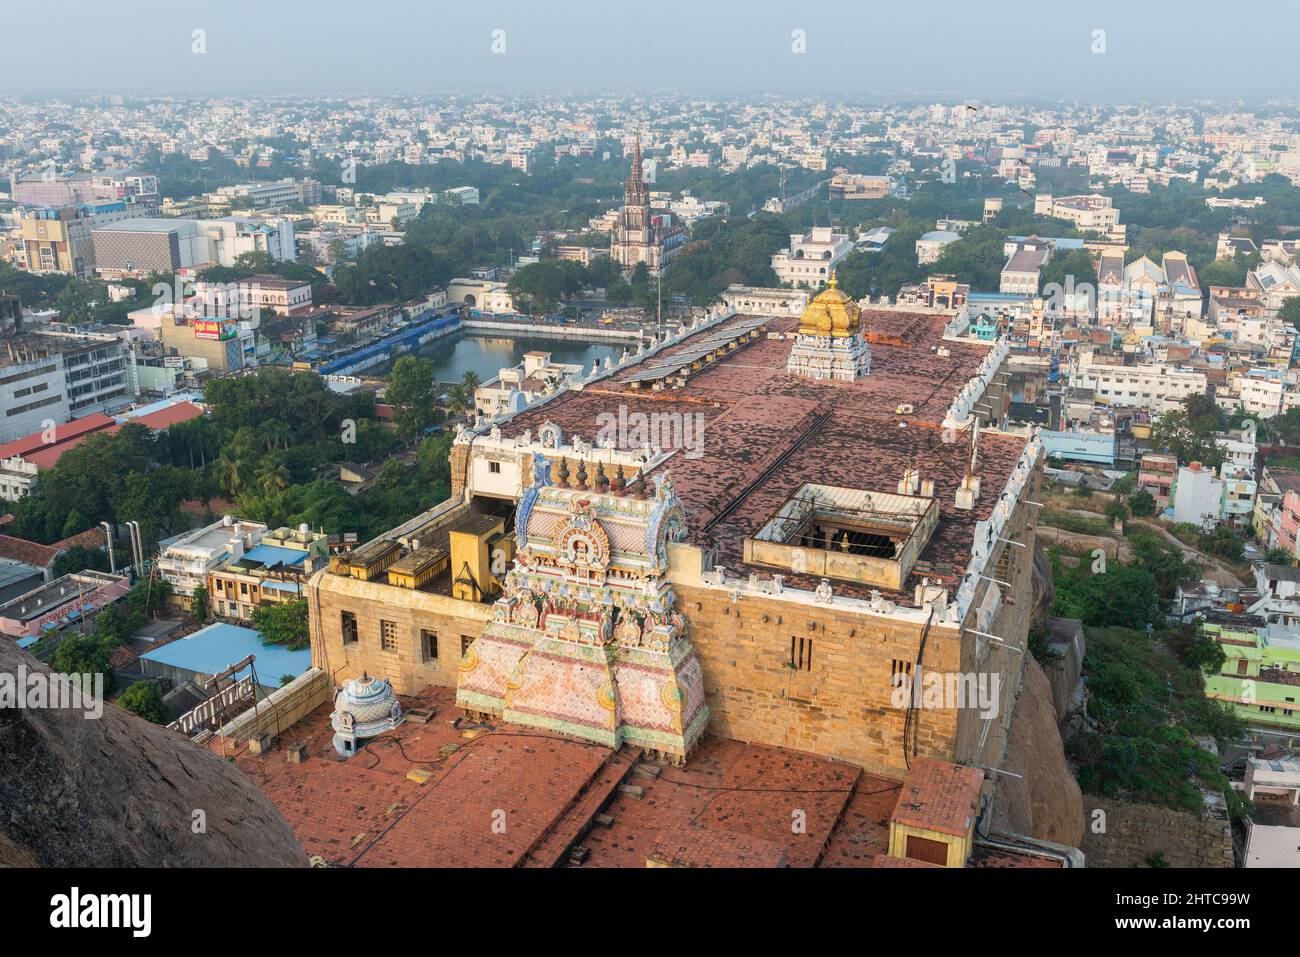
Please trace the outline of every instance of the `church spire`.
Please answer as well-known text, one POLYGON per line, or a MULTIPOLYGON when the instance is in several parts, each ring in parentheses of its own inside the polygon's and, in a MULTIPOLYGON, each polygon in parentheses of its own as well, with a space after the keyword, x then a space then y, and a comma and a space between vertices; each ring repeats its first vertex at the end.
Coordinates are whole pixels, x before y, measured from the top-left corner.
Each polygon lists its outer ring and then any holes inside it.
POLYGON ((631 170, 625 187, 625 206, 648 206, 648 194, 644 179, 642 153, 639 134, 637 133, 634 143, 631 170))

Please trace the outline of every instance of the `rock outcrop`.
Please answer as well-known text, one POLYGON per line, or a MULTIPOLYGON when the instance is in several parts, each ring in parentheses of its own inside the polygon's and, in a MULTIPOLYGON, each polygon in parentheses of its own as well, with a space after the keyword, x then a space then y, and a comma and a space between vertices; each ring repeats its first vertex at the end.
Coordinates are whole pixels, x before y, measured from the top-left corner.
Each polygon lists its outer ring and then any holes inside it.
POLYGON ((1001 769, 1009 774, 998 775, 991 825, 993 830, 1024 835, 1073 847, 1081 847, 1084 834, 1084 817, 1081 791, 1066 762, 1049 682, 1035 659, 1027 654, 1021 688, 1016 703, 1001 769))
POLYGON ((1032 587, 1033 603, 1030 615, 1031 626, 1042 626, 1050 615, 1055 598, 1051 561, 1045 549, 1036 536, 1033 554, 1032 587))
MULTIPOLYGON (((178 733, 156 726, 110 704, 103 704, 100 718, 87 718, 84 709, 0 709, 0 866, 136 866, 221 867, 308 866, 308 859, 279 810, 240 771, 214 754, 194 746, 178 733)), ((0 638, 0 675, 16 676, 21 665, 30 673, 48 674, 48 668, 6 639, 0 638)))

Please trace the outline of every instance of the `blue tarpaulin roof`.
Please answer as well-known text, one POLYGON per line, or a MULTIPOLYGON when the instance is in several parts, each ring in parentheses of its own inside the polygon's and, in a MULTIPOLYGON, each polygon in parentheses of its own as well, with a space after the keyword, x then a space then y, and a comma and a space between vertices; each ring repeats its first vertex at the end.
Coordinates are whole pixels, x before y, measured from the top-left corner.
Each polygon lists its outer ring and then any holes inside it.
POLYGON ((267 566, 281 563, 288 565, 302 563, 306 556, 306 552, 282 547, 260 544, 244 554, 244 558, 259 562, 267 566))
MULTIPOLYGON (((266 643, 260 633, 255 630, 224 623, 214 623, 192 634, 142 654, 140 658, 208 677, 220 672, 249 655, 254 655, 259 685, 273 689, 280 687, 280 678, 284 675, 299 676, 311 667, 311 654, 309 648, 291 652, 283 646, 266 643)), ((245 668, 236 677, 242 677, 250 672, 245 668)))
POLYGON ((268 589, 285 592, 296 593, 301 591, 301 587, 299 583, 291 581, 264 580, 259 584, 262 589, 268 589))

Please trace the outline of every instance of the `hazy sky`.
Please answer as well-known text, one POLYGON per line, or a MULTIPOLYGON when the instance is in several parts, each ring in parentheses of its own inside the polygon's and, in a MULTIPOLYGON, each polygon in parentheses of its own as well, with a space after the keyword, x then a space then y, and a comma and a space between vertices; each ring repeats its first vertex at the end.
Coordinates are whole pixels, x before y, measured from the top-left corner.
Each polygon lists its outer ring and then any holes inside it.
POLYGON ((1300 30, 1300 3, 1287 0, 1251 12, 1220 0, 1001 0, 863 0, 853 3, 763 0, 457 0, 42 0, 5 6, 0 92, 257 93, 502 90, 677 90, 701 92, 895 94, 912 91, 961 96, 1023 95, 1049 99, 1269 98, 1295 95, 1292 66, 1300 30), (206 54, 192 53, 192 31, 206 30, 206 54), (505 53, 492 53, 494 30, 504 30, 505 53), (804 31, 806 53, 792 53, 795 30, 804 31), (1105 53, 1092 53, 1096 30, 1104 30, 1105 53))

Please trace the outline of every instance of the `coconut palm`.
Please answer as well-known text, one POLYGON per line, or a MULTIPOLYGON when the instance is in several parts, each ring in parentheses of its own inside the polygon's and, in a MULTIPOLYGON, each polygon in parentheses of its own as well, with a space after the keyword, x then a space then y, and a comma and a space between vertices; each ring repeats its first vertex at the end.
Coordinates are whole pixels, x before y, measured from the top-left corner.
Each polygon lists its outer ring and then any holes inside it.
POLYGON ((290 473, 283 463, 269 463, 262 466, 256 474, 255 479, 257 485, 266 496, 285 488, 289 485, 290 473))
POLYGON ((248 484, 251 473, 251 469, 247 462, 237 457, 231 457, 223 452, 213 463, 213 478, 228 495, 236 495, 248 484))
POLYGON ((289 425, 282 420, 278 419, 271 419, 263 425, 261 430, 263 445, 267 451, 282 447, 289 448, 290 432, 289 425))

